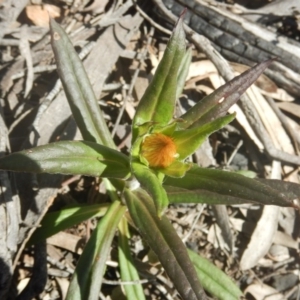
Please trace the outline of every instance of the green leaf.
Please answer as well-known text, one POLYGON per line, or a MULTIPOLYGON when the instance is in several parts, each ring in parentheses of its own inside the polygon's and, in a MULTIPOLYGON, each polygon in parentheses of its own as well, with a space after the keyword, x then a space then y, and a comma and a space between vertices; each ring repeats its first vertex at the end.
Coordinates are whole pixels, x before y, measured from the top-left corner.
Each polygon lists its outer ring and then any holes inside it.
POLYGON ((29 244, 30 245, 37 243, 59 232, 71 227, 88 219, 95 217, 99 217, 104 215, 107 210, 108 206, 107 204, 98 204, 94 205, 80 205, 64 208, 59 211, 51 212, 46 214, 41 223, 41 225, 33 234, 30 239, 29 244))
POLYGON ((178 99, 180 96, 184 88, 186 79, 189 71, 191 60, 192 62, 192 48, 188 48, 183 58, 179 69, 177 83, 176 95, 176 99, 178 99))
POLYGON ((220 300, 236 300, 240 299, 243 294, 233 281, 223 272, 219 269, 213 264, 206 259, 198 255, 194 252, 188 249, 188 254, 196 269, 197 275, 203 286, 205 290, 211 293, 215 297, 220 300))
MULTIPOLYGON (((127 220, 124 217, 119 224, 119 234, 118 239, 119 243, 118 250, 119 260, 119 264, 121 272, 121 277, 122 281, 130 282, 139 281, 140 279, 137 270, 134 265, 130 250, 129 243, 130 234, 129 233, 127 220)), ((125 292, 128 299, 137 300, 144 300, 145 296, 143 291, 142 284, 136 283, 128 285, 128 284, 124 285, 125 292)))
POLYGON ((153 198, 157 212, 157 216, 161 217, 167 207, 169 202, 166 192, 162 186, 162 184, 158 177, 160 175, 153 173, 155 172, 139 162, 133 161, 131 164, 132 171, 134 175, 141 185, 153 198))
POLYGON ((166 168, 162 169, 160 169, 162 173, 168 176, 173 177, 181 178, 185 175, 186 171, 190 169, 192 165, 193 164, 177 161, 175 160, 171 165, 166 168))
POLYGON ((176 99, 177 79, 179 68, 186 49, 185 39, 185 35, 182 24, 182 19, 180 18, 176 26, 170 39, 162 59, 158 66, 154 76, 139 104, 133 121, 133 142, 139 134, 139 126, 149 122, 153 122, 162 125, 167 125, 173 117, 175 103, 176 99))
POLYGON ((201 126, 195 128, 176 131, 173 134, 173 138, 177 148, 177 152, 179 155, 179 159, 182 160, 194 153, 210 134, 220 129, 229 123, 235 118, 235 114, 231 114, 217 119, 201 126))
POLYGON ((197 275, 188 255, 186 248, 168 219, 164 216, 158 218, 152 199, 143 190, 138 190, 133 193, 126 189, 125 188, 124 195, 129 211, 131 217, 143 238, 147 241, 148 244, 156 254, 165 270, 177 289, 183 300, 202 300, 207 298, 197 278, 197 275))
POLYGON ((117 227, 126 209, 119 201, 114 201, 106 212, 105 216, 101 219, 96 228, 93 232, 77 264, 76 269, 70 284, 66 298, 66 300, 80 300, 84 299, 89 300, 98 300, 104 273, 106 266, 106 261, 111 248, 111 244, 117 227))
POLYGON ((290 206, 294 206, 292 200, 296 197, 290 197, 293 195, 277 189, 257 180, 245 177, 236 173, 213 169, 201 168, 195 165, 188 171, 187 170, 185 177, 180 179, 176 178, 166 177, 164 183, 164 187, 168 194, 169 201, 172 203, 197 203, 220 204, 226 204, 247 203, 252 202, 267 205, 290 206))
MULTIPOLYGON (((260 179, 255 179, 259 182, 270 187, 271 188, 275 190, 277 190, 277 192, 281 194, 288 199, 291 200, 299 199, 300 191, 300 185, 296 183, 279 180, 274 180, 259 178, 260 179)), ((300 208, 298 207, 294 207, 298 209, 300 208)))
POLYGON ((257 65, 231 80, 200 101, 183 115, 180 117, 186 122, 178 123, 180 129, 184 129, 193 127, 197 127, 205 124, 215 119, 225 115, 230 107, 239 100, 240 97, 246 90, 263 72, 273 61, 275 59, 271 59, 258 64, 257 65))
POLYGON ((99 143, 112 148, 116 148, 105 121, 85 70, 69 38, 62 28, 52 19, 50 21, 51 41, 56 61, 58 72, 64 88, 73 115, 85 141, 86 140, 99 143))
POLYGON ((5 170, 38 173, 45 173, 76 174, 99 177, 97 176, 119 178, 127 178, 130 173, 130 169, 128 157, 121 153, 115 150, 92 142, 78 141, 62 141, 60 142, 52 143, 47 145, 39 146, 35 148, 14 153, 0 159, 0 169, 5 170))
POLYGON ((168 197, 170 203, 174 204, 187 203, 185 204, 192 203, 200 203, 212 205, 216 205, 225 204, 230 205, 247 203, 252 201, 237 197, 219 194, 212 191, 208 191, 200 188, 196 190, 196 188, 191 190, 174 186, 164 185, 164 187, 167 193, 168 197))

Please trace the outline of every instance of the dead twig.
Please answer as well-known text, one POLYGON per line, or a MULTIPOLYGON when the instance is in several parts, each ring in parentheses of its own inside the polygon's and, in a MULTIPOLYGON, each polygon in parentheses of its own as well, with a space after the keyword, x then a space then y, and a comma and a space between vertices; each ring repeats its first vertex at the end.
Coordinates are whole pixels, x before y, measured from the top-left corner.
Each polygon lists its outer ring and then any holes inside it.
POLYGON ((290 136, 294 144, 295 150, 296 148, 298 155, 300 152, 300 148, 299 150, 300 142, 300 136, 296 134, 295 133, 288 122, 287 118, 285 115, 278 107, 275 103, 275 102, 271 97, 265 96, 265 98, 274 111, 278 118, 281 122, 286 131, 290 136))
POLYGON ((139 6, 136 1, 137 0, 133 0, 136 10, 154 27, 161 31, 162 32, 168 35, 171 35, 172 32, 159 24, 156 22, 143 11, 139 6))
POLYGON ((24 97, 26 98, 31 90, 33 85, 34 78, 33 67, 33 63, 29 42, 27 38, 27 32, 26 27, 22 27, 21 30, 21 37, 20 41, 19 48, 21 55, 25 58, 27 69, 27 75, 25 88, 24 97))

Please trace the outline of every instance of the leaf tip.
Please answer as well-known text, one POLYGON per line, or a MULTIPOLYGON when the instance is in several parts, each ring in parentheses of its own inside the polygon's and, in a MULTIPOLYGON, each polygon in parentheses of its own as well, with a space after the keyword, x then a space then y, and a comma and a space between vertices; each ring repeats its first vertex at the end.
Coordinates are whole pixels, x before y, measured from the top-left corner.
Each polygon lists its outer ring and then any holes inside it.
POLYGON ((182 23, 185 16, 187 12, 187 8, 185 7, 182 12, 181 12, 179 17, 176 22, 174 27, 173 32, 177 30, 176 29, 181 25, 182 27, 182 23))
POLYGON ((50 27, 51 35, 52 40, 57 41, 61 39, 61 35, 59 34, 58 29, 57 31, 59 25, 57 23, 52 17, 51 19, 50 17, 49 22, 50 27))
POLYGON ((179 19, 183 19, 186 14, 187 10, 187 8, 186 6, 180 14, 179 19))
POLYGON ((166 211, 167 207, 161 207, 163 208, 158 208, 157 211, 157 215, 159 219, 160 220, 161 220, 166 211))

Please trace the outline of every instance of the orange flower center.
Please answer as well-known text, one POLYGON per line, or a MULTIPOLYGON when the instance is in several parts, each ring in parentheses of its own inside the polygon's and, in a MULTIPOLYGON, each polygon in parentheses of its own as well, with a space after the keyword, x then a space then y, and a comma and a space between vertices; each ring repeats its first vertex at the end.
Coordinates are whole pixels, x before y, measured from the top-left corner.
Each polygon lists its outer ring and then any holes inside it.
POLYGON ((176 146, 172 138, 163 134, 159 133, 155 133, 146 137, 143 142, 141 148, 141 152, 144 157, 148 162, 150 167, 166 168, 173 162, 176 156, 176 146))

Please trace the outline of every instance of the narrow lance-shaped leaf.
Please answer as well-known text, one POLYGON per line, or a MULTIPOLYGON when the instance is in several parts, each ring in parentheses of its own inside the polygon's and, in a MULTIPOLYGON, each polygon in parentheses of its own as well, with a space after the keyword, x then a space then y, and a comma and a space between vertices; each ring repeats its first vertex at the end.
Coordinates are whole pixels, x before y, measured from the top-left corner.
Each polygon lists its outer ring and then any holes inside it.
POLYGON ((109 204, 105 204, 85 205, 80 205, 64 208, 59 211, 51 212, 46 214, 41 223, 41 226, 37 228, 31 237, 27 245, 31 245, 41 241, 57 233, 73 226, 86 220, 90 218, 103 216, 107 210, 109 204))
POLYGON ((181 62, 180 68, 179 69, 177 81, 176 98, 177 99, 179 98, 184 88, 186 79, 189 71, 190 64, 192 60, 192 49, 190 48, 188 48, 181 62))
POLYGON ((183 129, 200 126, 226 114, 228 110, 232 105, 238 101, 240 97, 246 90, 263 72, 275 59, 271 59, 263 62, 256 65, 252 68, 246 71, 220 87, 211 94, 207 96, 199 102, 184 114, 180 117, 186 122, 178 123, 178 128, 183 129))
POLYGON ((51 41, 56 60, 57 68, 60 77, 73 115, 84 139, 88 141, 97 142, 112 148, 116 148, 105 121, 85 70, 72 44, 67 35, 64 31, 54 20, 50 20, 51 37, 51 41))
POLYGON ((154 203, 157 211, 157 214, 160 218, 169 204, 168 198, 166 192, 162 186, 161 182, 155 173, 145 165, 142 164, 138 162, 133 162, 131 163, 132 171, 133 173, 142 186, 153 198, 154 203))
POLYGON ((292 200, 294 199, 293 194, 286 193, 257 180, 245 177, 236 173, 213 169, 205 169, 194 165, 186 174, 183 178, 179 179, 175 178, 167 177, 164 182, 164 187, 168 194, 169 201, 172 203, 189 203, 193 202, 197 203, 220 204, 227 204, 252 202, 267 205, 290 206, 294 206, 292 200))
POLYGON ((154 122, 163 125, 167 125, 173 116, 176 98, 177 78, 180 65, 186 49, 185 40, 185 36, 182 24, 182 18, 180 18, 174 30, 162 59, 158 66, 154 76, 139 104, 133 121, 133 142, 139 134, 139 125, 149 122, 154 122))
POLYGON ((239 299, 243 294, 233 281, 224 273, 213 264, 206 259, 198 255, 194 252, 188 249, 188 253, 195 267, 198 277, 202 284, 205 289, 209 292, 215 297, 220 300, 235 300, 239 299))
POLYGON ((80 175, 109 177, 118 178, 127 178, 130 174, 130 169, 128 157, 118 151, 92 142, 78 141, 62 141, 40 146, 35 148, 14 153, 0 159, 0 169, 4 170, 28 172, 39 173, 54 173, 80 175))
POLYGON ((235 118, 235 113, 230 115, 224 116, 201 126, 194 128, 177 131, 174 132, 172 136, 177 147, 177 153, 179 154, 179 158, 182 160, 186 158, 195 152, 209 135, 216 131, 220 129, 229 123, 235 118))
POLYGON ((133 193, 126 189, 124 194, 130 215, 142 236, 148 243, 148 244, 156 254, 165 270, 183 299, 186 300, 202 300, 207 299, 205 294, 199 282, 194 268, 188 256, 186 248, 168 219, 164 216, 158 218, 153 202, 145 192, 141 190, 136 191, 133 193))
POLYGON ((200 203, 214 205, 219 205, 224 204, 228 205, 241 204, 252 202, 255 202, 248 199, 243 199, 243 198, 220 194, 215 192, 206 190, 201 188, 190 190, 185 188, 177 187, 170 185, 163 185, 167 193, 170 204, 191 203, 200 203))
MULTIPOLYGON (((137 270, 134 265, 133 259, 131 255, 129 244, 129 239, 130 237, 127 220, 123 217, 119 225, 118 250, 119 260, 119 264, 121 272, 121 277, 122 281, 133 282, 140 280, 137 270)), ((144 300, 145 296, 143 290, 142 285, 138 283, 126 285, 124 287, 127 299, 131 299, 144 300)))
POLYGON ((70 284, 66 299, 69 300, 82 300, 80 299, 94 300, 99 299, 99 294, 101 287, 103 276, 106 266, 106 261, 111 248, 111 244, 117 227, 126 209, 119 201, 114 201, 103 218, 102 218, 93 232, 77 264, 76 269, 70 284))
POLYGON ((256 178, 255 180, 263 184, 268 186, 273 189, 279 191, 277 192, 283 195, 288 199, 291 200, 298 200, 298 204, 299 203, 300 195, 300 185, 296 183, 273 179, 256 178))

